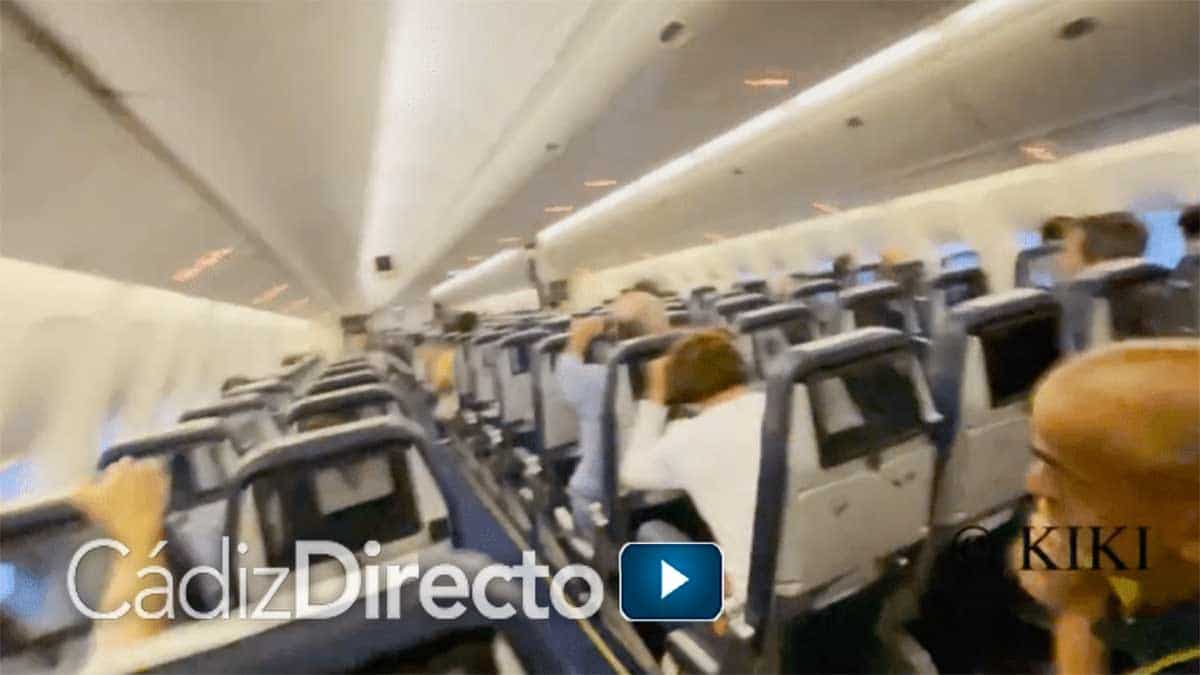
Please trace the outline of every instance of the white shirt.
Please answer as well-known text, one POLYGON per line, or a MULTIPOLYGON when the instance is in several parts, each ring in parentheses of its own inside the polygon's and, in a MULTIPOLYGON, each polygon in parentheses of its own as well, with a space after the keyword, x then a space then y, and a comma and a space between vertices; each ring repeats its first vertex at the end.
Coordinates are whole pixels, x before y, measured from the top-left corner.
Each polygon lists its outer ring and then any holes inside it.
POLYGON ((635 427, 620 467, 620 480, 625 487, 642 490, 681 489, 687 492, 723 550, 726 572, 730 580, 733 604, 742 605, 747 593, 760 458, 761 429, 766 399, 762 392, 748 392, 741 396, 712 406, 694 418, 676 421, 666 427, 667 409, 658 403, 640 400, 635 427))

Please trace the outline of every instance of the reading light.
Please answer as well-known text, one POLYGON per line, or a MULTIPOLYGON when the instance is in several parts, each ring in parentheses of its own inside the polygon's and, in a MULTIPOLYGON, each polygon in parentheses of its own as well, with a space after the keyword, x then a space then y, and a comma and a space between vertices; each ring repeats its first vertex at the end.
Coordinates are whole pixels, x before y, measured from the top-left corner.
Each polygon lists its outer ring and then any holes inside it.
POLYGON ((820 212, 828 214, 838 212, 840 209, 834 205, 817 201, 811 203, 812 208, 820 212))
POLYGON ((557 205, 553 206, 549 206, 544 208, 544 212, 549 213, 568 213, 574 210, 573 205, 557 205))
POLYGON ((707 233, 703 236, 708 242, 714 243, 722 241, 725 238, 721 235, 716 233, 707 233))
POLYGON ((288 288, 288 283, 281 283, 265 291, 257 296, 252 300, 252 304, 256 305, 260 305, 268 303, 274 300, 288 288))
POLYGON ((522 242, 522 237, 503 237, 497 241, 502 245, 507 245, 518 244, 522 242))
POLYGON ((617 181, 612 179, 596 179, 592 180, 588 180, 584 182, 584 187, 609 187, 617 184, 617 181))
POLYGON ((310 300, 307 296, 305 297, 294 301, 285 306, 284 311, 289 312, 294 312, 308 305, 310 300))
POLYGON ((790 84, 790 80, 786 78, 774 77, 761 77, 759 78, 748 78, 743 80, 744 85, 754 88, 781 88, 786 87, 790 84))
POLYGON ((485 258, 482 256, 468 256, 466 259, 467 263, 472 264, 482 261, 485 258))
POLYGON ((203 272, 219 263, 231 254, 235 250, 231 247, 216 249, 201 254, 191 266, 183 268, 177 271, 172 275, 172 279, 178 283, 182 283, 190 281, 197 277, 203 272))

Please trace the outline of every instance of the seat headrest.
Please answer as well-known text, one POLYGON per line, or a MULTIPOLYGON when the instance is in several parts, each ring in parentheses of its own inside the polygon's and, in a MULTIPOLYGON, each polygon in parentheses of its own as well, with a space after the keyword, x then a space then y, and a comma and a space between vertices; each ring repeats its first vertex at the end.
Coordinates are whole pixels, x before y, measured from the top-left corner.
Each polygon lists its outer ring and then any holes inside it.
POLYGON ((1092 295, 1103 295, 1113 288, 1124 284, 1151 282, 1166 279, 1170 273, 1169 269, 1157 265, 1139 257, 1130 257, 1103 261, 1087 267, 1072 280, 1071 285, 1092 295))
POLYGON ((535 344, 535 352, 548 354, 559 352, 565 347, 568 337, 566 333, 559 333, 548 336, 535 344))
POLYGON ((928 283, 930 288, 941 290, 956 285, 982 285, 987 277, 981 268, 974 266, 951 270, 945 270, 933 276, 928 283))
POLYGON ((542 322, 541 327, 551 333, 565 332, 569 327, 571 321, 571 317, 555 317, 557 318, 548 319, 542 322))
POLYGON ((763 294, 767 293, 768 288, 766 279, 760 276, 754 275, 747 275, 733 282, 731 287, 744 293, 754 293, 763 294))
POLYGON ((1021 250, 1016 257, 1016 261, 1018 265, 1040 258, 1054 255, 1062 251, 1062 244, 1055 242, 1051 242, 1021 250))
POLYGON ((841 287, 837 282, 831 279, 818 279, 807 281, 796 286, 792 293, 792 298, 799 300, 805 299, 812 296, 825 293, 835 293, 839 291, 841 287))
POLYGON ((301 418, 317 414, 342 411, 348 408, 380 403, 397 402, 396 394, 387 386, 380 384, 366 384, 336 390, 305 397, 293 403, 287 410, 286 419, 289 424, 301 418))
POLYGON ((262 473, 293 465, 327 459, 341 454, 365 449, 387 443, 396 444, 415 444, 427 450, 428 440, 418 427, 410 421, 393 415, 383 415, 281 437, 265 443, 244 458, 232 479, 236 492, 262 473))
POLYGON ((550 335, 548 331, 538 328, 532 328, 509 334, 499 340, 498 347, 513 347, 532 344, 550 335))
POLYGON ((771 378, 775 380, 782 378, 790 384, 819 370, 836 367, 884 353, 899 350, 911 350, 911 341, 905 334, 895 329, 879 327, 866 327, 792 346, 780 356, 771 378))
POLYGON ((195 408, 184 412, 179 419, 181 423, 208 417, 222 417, 251 410, 267 409, 269 400, 261 393, 252 393, 226 398, 212 404, 195 408))
POLYGON ((366 384, 377 383, 381 381, 379 374, 372 369, 364 369, 342 374, 323 377, 311 383, 306 393, 309 396, 339 389, 366 384))
POLYGON ((496 341, 502 338, 508 331, 501 329, 496 330, 486 331, 476 335, 471 340, 471 344, 476 345, 480 345, 496 341))
POLYGON ((902 296, 902 289, 898 284, 892 281, 878 281, 871 283, 849 288, 840 293, 840 298, 843 306, 850 308, 871 302, 891 300, 902 296))
POLYGON ((110 446, 102 453, 97 468, 102 470, 111 464, 124 457, 138 458, 157 457, 174 454, 202 445, 225 441, 231 437, 229 431, 220 419, 209 416, 190 420, 164 431, 145 435, 123 441, 110 446))
POLYGON ((1032 288, 1022 288, 993 294, 962 302, 950 310, 950 317, 968 333, 975 332, 982 327, 995 321, 1007 319, 1024 314, 1042 314, 1048 311, 1061 313, 1061 308, 1057 300, 1048 291, 1032 288))
POLYGON ((606 362, 610 368, 621 364, 634 363, 656 357, 664 353, 681 334, 676 332, 646 336, 631 339, 620 342, 609 352, 606 362))
POLYGON ((812 316, 811 310, 801 302, 791 302, 744 312, 737 315, 735 322, 735 327, 738 332, 748 333, 800 319, 809 320, 812 316))
POLYGON ((715 306, 716 311, 726 318, 730 318, 740 313, 768 305, 770 301, 766 296, 756 293, 738 293, 719 300, 715 306))
POLYGON ((689 293, 689 297, 696 298, 694 297, 715 293, 717 290, 713 285, 701 285, 700 286, 696 286, 690 289, 689 293))
POLYGON ((280 393, 291 394, 293 390, 291 386, 279 378, 266 378, 234 387, 224 392, 223 397, 229 398, 245 394, 257 393, 272 394, 280 393))

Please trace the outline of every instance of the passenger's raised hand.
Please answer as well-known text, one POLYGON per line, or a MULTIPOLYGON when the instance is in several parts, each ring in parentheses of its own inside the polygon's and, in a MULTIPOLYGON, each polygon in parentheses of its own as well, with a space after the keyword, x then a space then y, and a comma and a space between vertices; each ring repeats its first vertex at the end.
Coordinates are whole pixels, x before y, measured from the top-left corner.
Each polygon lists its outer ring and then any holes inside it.
POLYGON ((605 331, 606 325, 605 316, 589 316, 572 320, 569 328, 567 350, 579 357, 583 358, 591 342, 605 331))
POLYGON ((169 493, 169 479, 155 462, 125 457, 110 466, 95 480, 80 487, 72 497, 72 502, 94 522, 104 528, 110 536, 132 547, 156 540, 161 532, 169 493))

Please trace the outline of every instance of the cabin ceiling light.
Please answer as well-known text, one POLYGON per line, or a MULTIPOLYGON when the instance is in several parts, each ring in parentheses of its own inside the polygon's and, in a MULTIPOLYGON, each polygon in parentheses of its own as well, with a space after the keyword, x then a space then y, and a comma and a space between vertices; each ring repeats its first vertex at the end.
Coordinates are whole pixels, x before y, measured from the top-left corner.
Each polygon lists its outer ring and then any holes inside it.
POLYGON ((812 208, 820 212, 828 214, 838 212, 840 209, 836 206, 825 202, 815 201, 811 203, 812 208))
POLYGON ((573 205, 555 205, 553 206, 548 206, 543 209, 545 213, 568 213, 574 210, 573 205))
POLYGON ((1058 159, 1058 155, 1052 144, 1045 142, 1022 144, 1020 148, 1023 154, 1034 160, 1044 162, 1051 162, 1058 159))
POLYGON ((783 88, 789 86, 790 82, 789 78, 775 77, 761 77, 757 78, 748 78, 743 80, 744 85, 754 88, 783 88))
POLYGON ((465 259, 468 263, 473 264, 481 261, 485 258, 482 256, 469 256, 465 259))
POLYGON ((288 288, 288 283, 281 283, 268 289, 254 298, 251 304, 258 305, 266 304, 273 301, 288 288))
POLYGON ((589 187, 593 188, 600 187, 607 187, 616 185, 617 181, 613 179, 594 179, 592 180, 588 180, 583 183, 585 187, 589 187))
POLYGON ((725 238, 721 235, 716 233, 707 233, 703 236, 708 242, 714 243, 722 241, 725 238))
POLYGON ((189 266, 179 269, 171 276, 176 283, 184 283, 192 280, 208 269, 218 264, 226 258, 235 250, 231 246, 204 252, 189 266))
POLYGON ((544 229, 539 236, 552 237, 571 229, 592 216, 609 210, 640 195, 660 189, 663 184, 687 173, 700 164, 711 162, 751 138, 776 131, 781 125, 794 122, 810 111, 862 88, 873 81, 895 73, 925 57, 935 54, 948 43, 964 40, 984 22, 1002 23, 1007 17, 1042 6, 1041 0, 977 0, 932 26, 922 29, 815 85, 806 89, 688 152, 669 161, 632 182, 628 183, 544 229))
POLYGON ((522 237, 503 237, 497 241, 502 245, 509 245, 518 244, 522 242, 522 237))

